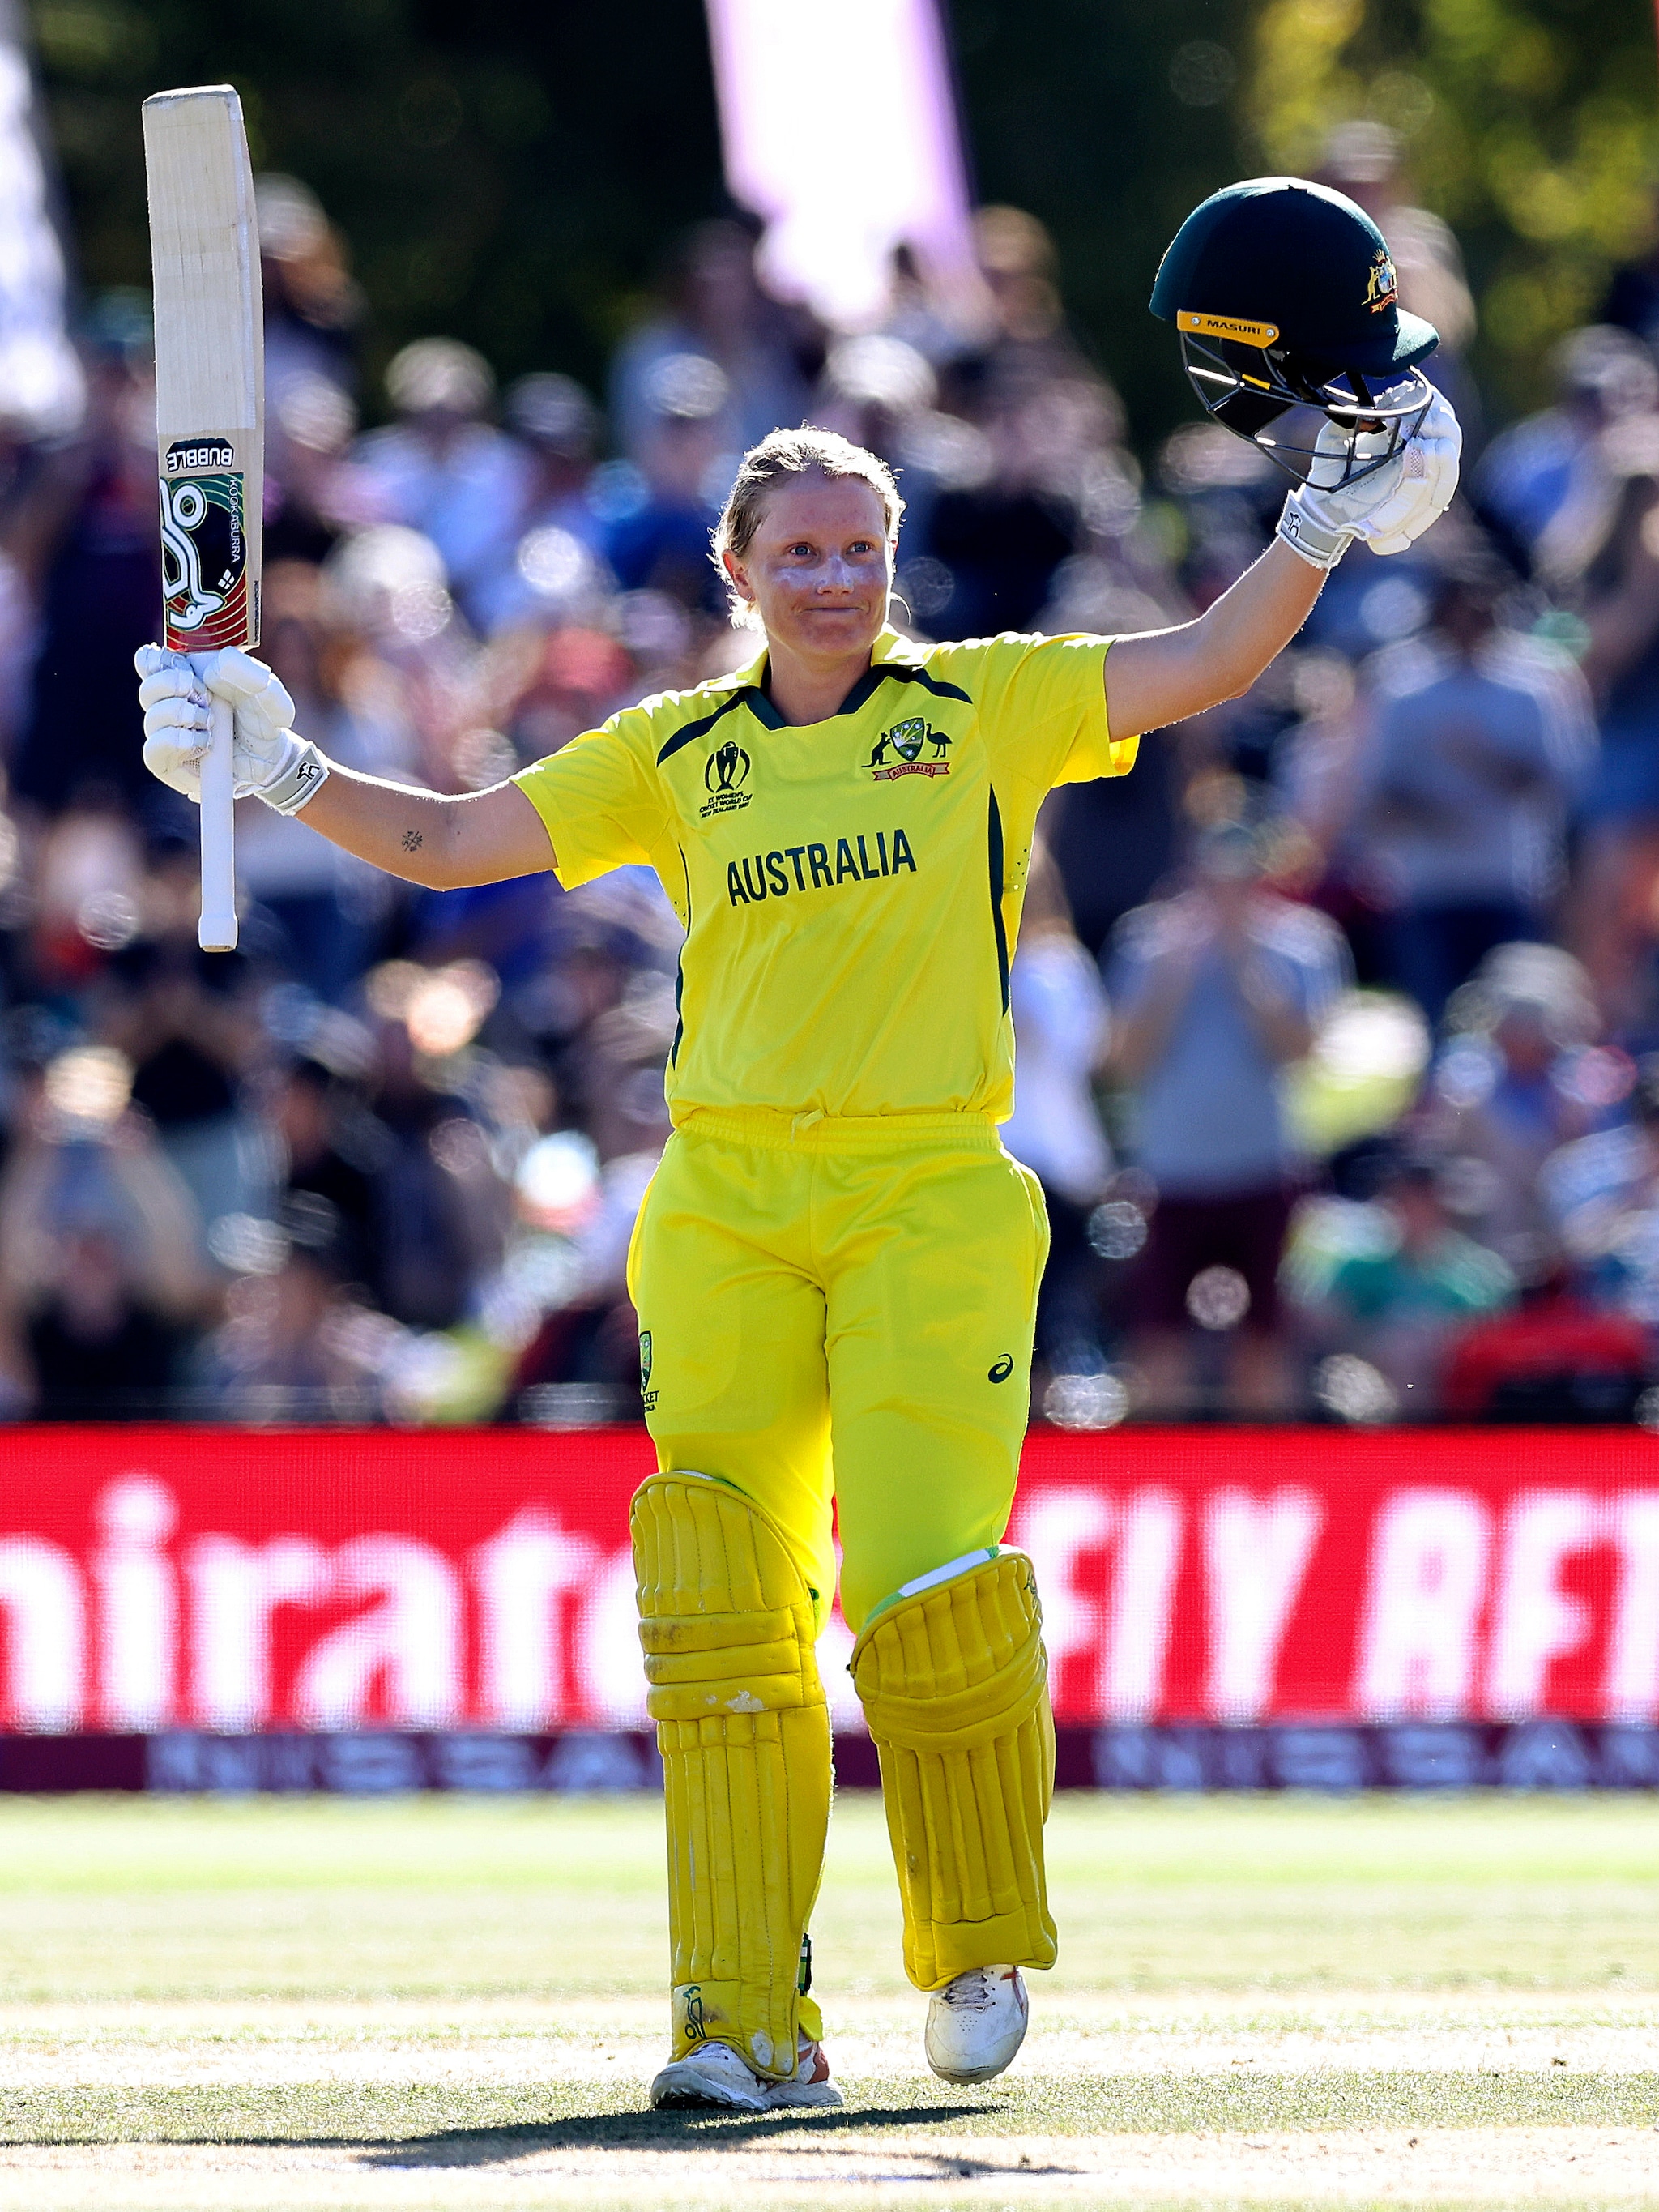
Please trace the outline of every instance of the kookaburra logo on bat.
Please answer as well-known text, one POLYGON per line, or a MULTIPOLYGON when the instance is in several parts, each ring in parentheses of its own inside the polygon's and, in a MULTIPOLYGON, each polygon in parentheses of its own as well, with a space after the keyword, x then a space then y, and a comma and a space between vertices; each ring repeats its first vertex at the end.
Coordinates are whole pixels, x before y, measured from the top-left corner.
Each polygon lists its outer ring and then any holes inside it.
MULTIPOLYGON (((226 590, 214 590, 205 583, 196 534, 209 518, 210 502, 200 483, 188 481, 161 486, 163 583, 170 629, 192 632, 226 605, 226 590)), ((232 575, 223 580, 228 586, 235 580, 232 575)))

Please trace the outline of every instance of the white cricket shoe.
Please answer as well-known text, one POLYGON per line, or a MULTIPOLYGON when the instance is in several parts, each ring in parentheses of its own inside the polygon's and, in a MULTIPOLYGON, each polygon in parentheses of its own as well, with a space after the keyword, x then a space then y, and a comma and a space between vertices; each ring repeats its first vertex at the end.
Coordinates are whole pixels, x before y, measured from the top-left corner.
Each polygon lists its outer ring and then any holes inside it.
POLYGON ((723 2042, 707 2041, 689 2056, 669 2064, 656 2075, 651 2088, 651 2106, 657 2110, 720 2110, 761 2112, 787 2108, 841 2106, 844 2100, 830 2078, 828 2058, 820 2043, 800 2037, 796 2072, 792 2078, 779 2081, 757 2074, 733 2047, 723 2042))
POLYGON ((831 2079, 829 2059, 822 2044, 801 2035, 799 2039, 799 2054, 796 2072, 789 2080, 769 2084, 769 2108, 842 2107, 845 2100, 831 2079))
POLYGON ((1029 2000, 1022 1975, 1016 1966, 999 1965, 966 1971, 930 1997, 925 2035, 925 2051, 932 2070, 941 2079, 961 2086, 985 2081, 1002 2074, 1019 2051, 1029 2024, 1029 2000))

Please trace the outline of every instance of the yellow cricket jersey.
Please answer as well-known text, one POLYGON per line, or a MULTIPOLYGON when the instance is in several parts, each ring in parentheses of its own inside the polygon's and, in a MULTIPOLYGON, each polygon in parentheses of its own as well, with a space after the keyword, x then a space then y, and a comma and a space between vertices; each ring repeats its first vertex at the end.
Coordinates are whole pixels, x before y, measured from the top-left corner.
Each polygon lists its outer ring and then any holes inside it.
POLYGON ((626 709, 514 779, 543 816, 567 890, 624 864, 650 863, 688 931, 678 977, 679 1024, 667 1073, 667 1098, 677 1125, 699 1109, 763 1108, 842 1116, 963 1111, 1006 1118, 1012 1103, 1013 1048, 1008 987, 1037 810, 1054 785, 1127 773, 1138 745, 1109 738, 1103 682, 1106 638, 1005 635, 987 641, 915 647, 884 629, 869 670, 831 719, 809 726, 786 726, 762 690, 765 656, 731 676, 626 709))

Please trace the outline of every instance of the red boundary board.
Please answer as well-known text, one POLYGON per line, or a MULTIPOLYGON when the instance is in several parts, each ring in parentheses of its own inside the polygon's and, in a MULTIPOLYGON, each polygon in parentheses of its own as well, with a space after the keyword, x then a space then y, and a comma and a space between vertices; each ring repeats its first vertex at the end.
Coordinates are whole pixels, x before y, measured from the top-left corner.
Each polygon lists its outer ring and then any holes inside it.
MULTIPOLYGON (((11 1428, 0 1445, 0 1727, 28 1733, 487 1729, 535 1734, 642 1724, 625 1525, 629 1495, 654 1462, 644 1431, 238 1431, 161 1426, 11 1428)), ((1641 1431, 1216 1429, 1032 1431, 1011 1532, 1038 1560, 1057 1717, 1066 1726, 1248 1728, 1277 1723, 1510 1723, 1544 1716, 1642 1729, 1659 1721, 1659 1441, 1641 1431)), ((824 1652, 838 1730, 858 1729, 838 1620, 824 1652)))

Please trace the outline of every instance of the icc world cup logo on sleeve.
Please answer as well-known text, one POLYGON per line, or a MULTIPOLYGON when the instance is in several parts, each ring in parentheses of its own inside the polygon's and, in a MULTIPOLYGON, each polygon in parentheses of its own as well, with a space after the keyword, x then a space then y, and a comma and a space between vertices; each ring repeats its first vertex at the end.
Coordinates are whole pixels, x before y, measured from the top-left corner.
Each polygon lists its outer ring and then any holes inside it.
POLYGON ((751 794, 744 788, 750 777, 752 764, 750 755, 733 740, 726 740, 712 752, 705 766, 704 781, 710 798, 700 810, 700 818, 739 811, 750 805, 751 794))
POLYGON ((167 644, 180 651, 204 652, 244 641, 248 635, 246 557, 242 476, 234 469, 234 449, 227 441, 176 441, 168 450, 160 488, 167 644))

